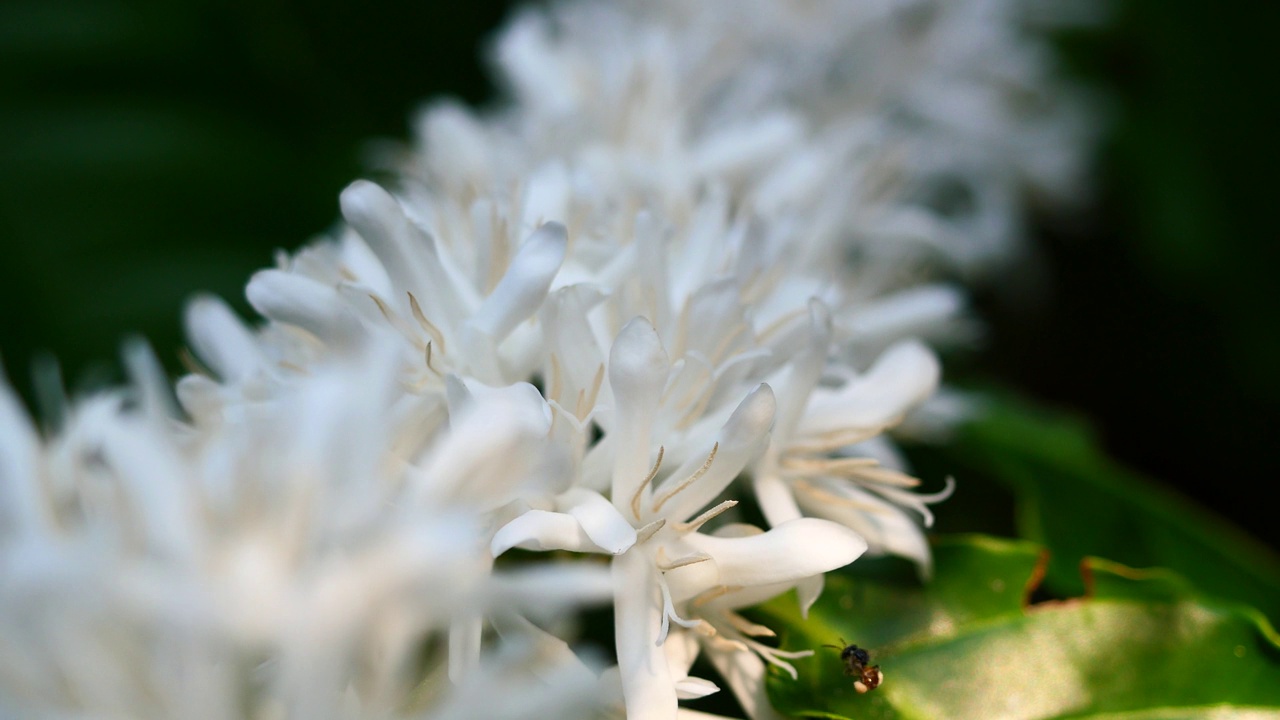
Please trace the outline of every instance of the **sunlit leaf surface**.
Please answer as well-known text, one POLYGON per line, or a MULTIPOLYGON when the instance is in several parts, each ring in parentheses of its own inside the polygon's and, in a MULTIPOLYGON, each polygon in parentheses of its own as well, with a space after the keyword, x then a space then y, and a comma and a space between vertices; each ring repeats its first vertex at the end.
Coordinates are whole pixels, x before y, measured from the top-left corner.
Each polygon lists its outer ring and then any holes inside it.
MULTIPOLYGON (((1273 552, 1221 519, 1107 458, 1084 423, 998 394, 985 399, 982 416, 964 426, 956 440, 938 452, 941 466, 958 478, 962 495, 968 482, 973 486, 994 482, 1011 489, 1017 500, 1018 535, 1045 545, 1051 552, 1046 584, 1054 592, 1072 596, 1083 591, 1078 565, 1087 556, 1107 557, 1134 567, 1167 567, 1188 579, 1203 593, 1256 606, 1274 621, 1280 617, 1280 561, 1273 552)), ((1205 483, 1230 482, 1228 478, 1205 478, 1205 483)))
POLYGON ((1045 555, 1035 544, 973 536, 946 540, 938 545, 936 579, 922 587, 904 568, 888 562, 854 563, 865 566, 860 574, 830 575, 826 592, 805 621, 789 595, 767 604, 760 612, 771 627, 784 628, 783 645, 789 649, 815 648, 815 657, 798 661, 799 681, 775 670, 769 677, 770 696, 781 711, 796 717, 1033 719, 1060 718, 1280 718, 1280 651, 1274 631, 1257 611, 1198 599, 1187 584, 1166 571, 1136 571, 1109 562, 1090 560, 1084 569, 1092 579, 1092 596, 1026 606, 1045 555), (885 675, 881 688, 865 694, 856 693, 835 649, 821 647, 843 640, 869 649, 885 675))

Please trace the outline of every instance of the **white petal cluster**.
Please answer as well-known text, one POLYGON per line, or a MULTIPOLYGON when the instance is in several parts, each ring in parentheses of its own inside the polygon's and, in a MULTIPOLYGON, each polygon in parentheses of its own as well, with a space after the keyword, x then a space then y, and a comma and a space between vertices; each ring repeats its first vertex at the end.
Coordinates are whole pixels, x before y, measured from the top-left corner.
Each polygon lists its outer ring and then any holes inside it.
POLYGON ((56 718, 183 718, 211 720, 246 718, 435 718, 504 717, 592 717, 596 710, 595 680, 576 665, 546 662, 529 633, 514 630, 500 649, 483 656, 450 640, 475 615, 546 618, 608 598, 612 587, 607 569, 557 562, 494 572, 483 536, 490 504, 542 488, 562 473, 563 456, 546 438, 545 423, 517 411, 503 395, 476 399, 451 417, 451 429, 430 436, 420 431, 432 408, 394 390, 394 366, 385 352, 365 352, 345 362, 316 365, 310 377, 262 402, 245 405, 215 433, 178 423, 158 367, 144 351, 130 355, 136 383, 128 390, 101 394, 71 407, 62 429, 42 440, 6 387, 0 393, 0 716, 56 718), (467 677, 451 684, 445 670, 465 668, 467 677))
POLYGON ((718 692, 715 682, 688 674, 705 655, 751 718, 772 717, 762 686, 767 663, 795 671, 738 610, 794 589, 806 610, 822 590, 822 576, 867 552, 903 555, 929 573, 928 507, 953 489, 923 495, 885 434, 936 395, 941 371, 930 345, 966 335, 963 292, 940 278, 978 274, 1012 255, 1027 198, 1064 198, 1077 190, 1089 122, 1053 83, 1051 61, 1019 0, 743 0, 580 2, 517 15, 494 46, 508 104, 486 115, 439 103, 422 114, 418 145, 392 160, 399 180, 387 187, 359 180, 341 193, 341 226, 250 279, 246 296, 265 322, 247 325, 216 297, 195 300, 186 315, 194 371, 177 383, 175 408, 145 354, 133 353, 134 385, 72 406, 61 430, 41 438, 6 393, 0 410, 0 714, 81 717, 279 718, 678 717, 680 701, 718 692), (594 603, 613 604, 615 667, 571 645, 573 613, 594 603), (762 515, 764 528, 744 522, 743 501, 762 515))

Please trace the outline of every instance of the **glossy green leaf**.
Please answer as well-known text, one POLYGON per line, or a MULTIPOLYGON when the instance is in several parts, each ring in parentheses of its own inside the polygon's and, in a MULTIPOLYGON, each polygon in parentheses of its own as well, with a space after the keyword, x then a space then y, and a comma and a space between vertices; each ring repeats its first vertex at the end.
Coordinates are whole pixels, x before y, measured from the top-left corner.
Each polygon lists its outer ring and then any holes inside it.
POLYGON ((761 620, 781 632, 786 650, 815 649, 815 656, 797 661, 798 681, 775 669, 768 678, 770 698, 781 712, 798 717, 845 718, 1035 718, 1280 718, 1280 645, 1265 617, 1253 610, 1201 600, 1184 581, 1168 571, 1136 571, 1110 562, 1091 560, 1085 566, 1094 586, 1089 598, 1027 606, 1025 600, 1043 566, 1043 549, 1031 543, 970 536, 949 538, 936 546, 937 575, 926 587, 910 580, 909 573, 882 572, 874 563, 856 563, 849 573, 829 576, 827 589, 806 620, 800 617, 794 597, 783 596, 760 609, 761 620), (881 688, 865 694, 856 693, 835 649, 821 647, 842 639, 867 647, 885 675, 881 688))
POLYGON ((940 463, 960 480, 963 494, 965 481, 995 481, 1008 487, 1016 495, 1018 532, 1022 537, 1045 545, 1052 554, 1046 583, 1053 592, 1070 596, 1083 591, 1078 564, 1087 556, 1107 557, 1134 567, 1166 567, 1185 577, 1203 593, 1256 606, 1274 620, 1280 617, 1280 561, 1271 551, 1216 516, 1106 458, 1084 424, 1004 397, 987 398, 981 416, 964 426, 957 437, 941 453, 940 463))

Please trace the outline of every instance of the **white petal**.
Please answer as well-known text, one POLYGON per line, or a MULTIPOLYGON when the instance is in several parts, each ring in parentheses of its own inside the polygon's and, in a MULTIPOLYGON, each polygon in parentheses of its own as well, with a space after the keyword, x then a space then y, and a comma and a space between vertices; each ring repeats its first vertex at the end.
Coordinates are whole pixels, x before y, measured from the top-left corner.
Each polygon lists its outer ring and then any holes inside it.
MULTIPOLYGON (((124 345, 122 352, 123 360, 131 385, 139 395, 139 402, 144 416, 152 420, 160 420, 176 418, 180 415, 168 377, 148 343, 138 338, 130 338, 124 345)), ((5 435, 0 431, 0 438, 5 435)), ((4 380, 0 378, 0 385, 4 380)))
POLYGON ((449 432, 436 443, 426 467, 414 470, 410 475, 411 495, 416 503, 429 507, 440 503, 459 502, 475 503, 482 510, 492 509, 508 502, 524 487, 535 483, 546 484, 559 479, 546 475, 553 448, 546 445, 546 414, 521 399, 522 392, 514 387, 500 389, 483 397, 476 395, 459 417, 452 418, 449 432))
POLYGON ((461 682, 475 671, 479 667, 483 625, 481 615, 477 612, 468 612, 450 625, 448 637, 448 672, 450 680, 456 684, 461 682))
POLYGON ((495 611, 506 611, 517 609, 536 617, 558 612, 569 606, 582 606, 606 602, 612 598, 612 580, 610 570, 602 564, 577 562, 540 562, 521 567, 496 572, 492 578, 489 599, 495 611))
POLYGON ((489 145, 484 127, 467 108, 457 101, 446 99, 434 102, 419 118, 416 124, 422 147, 429 150, 432 167, 450 180, 466 180, 477 183, 479 187, 487 186, 489 171, 489 145))
POLYGON ((939 363, 933 352, 919 342, 907 341, 896 345, 881 355, 867 373, 835 390, 818 389, 814 393, 799 428, 801 434, 830 432, 854 428, 871 428, 897 421, 912 407, 926 398, 936 389, 940 375, 939 363))
POLYGON ((450 373, 446 378, 446 391, 450 413, 456 423, 467 423, 466 416, 472 413, 481 413, 493 417, 500 413, 509 420, 516 420, 519 426, 527 428, 527 432, 532 435, 542 435, 549 431, 552 418, 551 409, 536 387, 529 383, 521 382, 501 387, 496 387, 450 373))
POLYGON ((215 381, 204 375, 191 374, 180 378, 175 385, 175 394, 178 399, 180 407, 189 415, 197 426, 217 420, 222 409, 221 387, 215 381))
POLYGON ((887 343, 907 337, 931 336, 953 331, 957 316, 964 311, 966 300, 963 290, 947 285, 924 285, 888 295, 869 303, 859 305, 840 319, 841 323, 858 344, 887 343))
MULTIPOLYGON (((724 425, 719 435, 716 455, 709 469, 697 480, 675 494, 667 507, 661 508, 660 515, 679 520, 691 517, 721 494, 738 475, 746 464, 757 456, 767 445, 768 435, 774 419, 776 403, 772 389, 763 383, 745 397, 724 425)), ((679 468, 654 492, 654 499, 664 498, 663 493, 678 486, 705 462, 705 458, 693 457, 679 468)))
POLYGON ((677 715, 677 720, 737 720, 733 718, 695 710, 685 707, 679 707, 677 715))
POLYGON ((496 557, 514 547, 538 551, 559 550, 602 553, 606 551, 594 543, 585 532, 577 518, 567 514, 534 509, 526 512, 505 525, 494 536, 490 546, 492 555, 496 557))
POLYGON ((520 248, 497 286, 469 322, 469 326, 496 342, 500 341, 512 332, 518 323, 534 314, 545 299, 551 283, 564 260, 567 243, 567 233, 564 226, 556 222, 549 222, 538 228, 520 248))
POLYGON ((568 172, 563 162, 557 158, 543 164, 527 175, 524 184, 524 204, 522 219, 524 226, 533 226, 567 216, 569 200, 572 190, 568 172))
POLYGON ((468 316, 475 302, 473 290, 469 294, 465 278, 456 277, 443 262, 434 238, 410 220, 399 201, 376 184, 361 180, 351 184, 341 193, 340 202, 343 216, 358 233, 378 258, 400 291, 414 292, 428 316, 448 334, 455 318, 468 316))
POLYGON ((721 178, 742 173, 756 166, 769 162, 800 143, 804 133, 803 120, 794 114, 778 111, 718 128, 716 132, 706 134, 706 139, 693 148, 691 161, 699 174, 710 177, 721 178))
POLYGON ((676 681, 675 688, 678 699, 685 700, 701 698, 718 692, 720 688, 712 682, 701 678, 693 677, 686 677, 676 681))
POLYGON ((185 313, 186 334, 197 356, 226 382, 237 382, 247 380, 261 369, 264 362, 256 341, 253 335, 222 300, 213 296, 201 295, 190 301, 185 313))
POLYGON ((741 706, 751 720, 784 720, 783 716, 777 713, 769 702, 764 683, 766 669, 764 661, 754 653, 738 651, 727 651, 711 649, 707 654, 721 676, 729 686, 741 706))
POLYGON ((670 368, 668 357, 654 328, 646 319, 638 317, 628 322, 619 333, 610 350, 608 376, 614 404, 613 423, 609 430, 615 454, 611 498, 617 508, 625 513, 636 488, 648 475, 650 468, 650 449, 653 421, 670 368))
POLYGON ((665 652, 656 642, 663 611, 663 603, 654 565, 644 552, 629 552, 615 558, 612 564, 615 600, 615 638, 627 718, 646 720, 672 720, 676 717, 678 700, 665 652))
POLYGON ((807 405, 810 395, 820 379, 826 364, 831 337, 831 323, 830 314, 825 304, 815 298, 809 301, 809 331, 804 347, 787 365, 785 373, 774 386, 777 392, 779 407, 774 433, 774 444, 786 444, 798 425, 807 405))
MULTIPOLYGON (((668 271, 666 234, 653 214, 647 211, 642 211, 636 214, 634 229, 634 245, 636 249, 635 270, 635 284, 631 290, 644 296, 636 299, 642 303, 639 307, 651 308, 651 320, 656 327, 670 329, 676 325, 671 322, 672 314, 668 285, 670 276, 668 271)), ((674 339, 668 334, 668 340, 674 339)))
POLYGON ((678 626, 671 629, 663 645, 669 667, 674 675, 687 675, 698 655, 700 650, 700 643, 698 637, 694 632, 678 626))
POLYGON ((696 353, 709 358, 735 346, 724 344, 739 325, 745 324, 745 309, 742 303, 740 285, 735 278, 727 277, 709 282, 697 288, 688 301, 684 314, 688 316, 687 328, 683 335, 685 354, 696 353))
POLYGON ((852 529, 865 538, 870 548, 876 553, 887 553, 907 558, 916 562, 923 576, 928 576, 931 570, 931 553, 922 528, 902 509, 868 492, 847 483, 841 483, 841 492, 857 502, 861 507, 823 500, 804 493, 798 493, 797 498, 802 508, 809 514, 839 523, 852 529))
POLYGON ((44 492, 41 486, 40 459, 40 441, 19 401, 4 379, 0 376, 0 531, 17 530, 19 534, 43 534, 51 529, 49 509, 43 499, 44 492))
POLYGON ((348 270, 355 279, 353 283, 368 288, 370 292, 383 298, 393 298, 398 295, 388 273, 366 242, 352 229, 348 228, 341 238, 340 260, 342 267, 348 270))
POLYGON ((572 488, 557 498, 558 509, 571 515, 577 519, 587 536, 598 546, 608 553, 616 555, 628 550, 636 542, 636 533, 634 527, 619 512, 610 501, 597 492, 580 488, 572 488))
POLYGON ((847 565, 866 551, 867 543, 855 532, 837 523, 811 518, 802 518, 784 523, 764 533, 745 537, 724 538, 693 533, 684 539, 692 547, 713 557, 715 577, 707 577, 701 567, 712 563, 700 563, 675 570, 667 574, 676 595, 676 577, 680 576, 681 598, 720 585, 748 587, 793 582, 847 565), (700 578, 694 577, 695 573, 705 575, 700 578))
POLYGON ((153 426, 137 424, 125 425, 117 418, 96 429, 101 441, 99 448, 107 464, 114 469, 128 490, 129 502, 136 507, 140 527, 152 548, 160 554, 186 561, 193 559, 200 522, 189 491, 192 481, 176 448, 160 437, 153 426))
POLYGON ((807 619, 809 610, 820 596, 824 588, 825 583, 825 579, 824 575, 816 575, 799 582, 796 587, 798 599, 802 617, 807 619))
POLYGON ((301 327, 329 343, 342 344, 361 336, 360 322, 335 289, 309 278, 277 270, 264 270, 254 274, 246 289, 246 296, 252 306, 263 316, 276 321, 301 327))
MULTIPOLYGON (((604 299, 603 293, 593 285, 575 284, 552 291, 539 311, 539 323, 544 336, 549 365, 551 353, 555 355, 561 374, 558 396, 548 398, 573 405, 580 391, 588 392, 604 359, 602 350, 598 344, 587 320, 587 313, 604 299)), ((548 393, 554 391, 550 386, 552 378, 548 377, 548 393)), ((549 366, 546 374, 553 373, 549 366)))
MULTIPOLYGON (((492 621, 495 629, 505 642, 511 645, 527 643, 532 646, 536 661, 530 664, 529 671, 545 682, 552 681, 556 673, 572 674, 583 687, 594 686, 598 681, 596 673, 579 658, 566 641, 544 630, 517 613, 503 613, 494 614, 492 621)), ((608 568, 601 568, 604 574, 606 587, 611 588, 608 568)))
POLYGON ((753 489, 762 512, 770 526, 776 526, 788 521, 800 518, 803 514, 797 504, 792 491, 788 483, 776 474, 757 474, 752 481, 753 489))

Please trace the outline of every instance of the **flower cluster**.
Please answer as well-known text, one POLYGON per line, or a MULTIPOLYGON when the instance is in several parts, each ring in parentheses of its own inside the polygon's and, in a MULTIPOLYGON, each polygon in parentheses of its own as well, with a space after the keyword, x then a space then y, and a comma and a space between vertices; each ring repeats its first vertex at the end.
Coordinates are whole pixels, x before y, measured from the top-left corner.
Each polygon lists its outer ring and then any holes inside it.
POLYGON ((196 299, 186 314, 194 370, 171 391, 144 349, 130 349, 131 386, 69 406, 64 427, 42 440, 6 391, 0 402, 0 712, 66 717, 278 718, 677 717, 681 701, 719 691, 714 681, 689 675, 694 659, 705 654, 751 718, 773 716, 761 687, 766 663, 795 671, 738 610, 793 589, 806 610, 822 590, 822 576, 868 552, 907 556, 927 575, 929 506, 951 492, 920 493, 886 433, 936 395, 941 369, 929 345, 964 335, 963 292, 939 278, 976 273, 1011 254, 1025 197, 1067 195, 1076 187, 1086 122, 1051 86, 1046 52, 1014 0, 885 0, 873 2, 572 2, 516 16, 495 45, 509 104, 484 116, 444 102, 422 114, 419 145, 387 159, 400 178, 393 189, 360 180, 341 193, 341 227, 250 279, 246 296, 265 322, 251 327, 215 298, 196 299), (575 611, 612 603, 616 667, 570 644, 575 611), (759 509, 765 527, 745 523, 741 501, 759 509))

